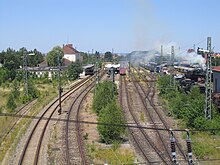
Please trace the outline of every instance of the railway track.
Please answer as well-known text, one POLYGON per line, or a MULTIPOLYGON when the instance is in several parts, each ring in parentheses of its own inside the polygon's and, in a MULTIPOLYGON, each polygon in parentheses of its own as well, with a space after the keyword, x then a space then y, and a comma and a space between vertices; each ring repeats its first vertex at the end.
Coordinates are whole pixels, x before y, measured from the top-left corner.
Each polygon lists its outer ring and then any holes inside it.
MULTIPOLYGON (((143 161, 148 163, 146 164, 152 164, 156 160, 161 163, 165 164, 169 164, 167 158, 165 157, 164 156, 155 144, 155 142, 151 139, 149 134, 147 134, 144 130, 139 128, 139 129, 132 130, 131 128, 128 128, 129 131, 132 139, 133 139, 135 147, 136 147, 139 153, 143 158, 143 161)), ((136 115, 135 114, 134 110, 131 105, 131 96, 129 96, 128 86, 124 78, 120 82, 120 102, 123 107, 123 110, 128 109, 129 112, 131 116, 132 120, 129 120, 129 117, 126 117, 129 122, 131 121, 135 122, 134 124, 138 126, 141 126, 136 115), (123 92, 126 95, 123 97, 123 92), (123 98, 125 98, 127 99, 123 100, 123 98)), ((127 114, 127 112, 124 112, 124 114, 127 114)))
POLYGON ((16 111, 17 112, 12 115, 15 116, 20 116, 14 121, 13 121, 5 133, 0 136, 0 144, 2 144, 2 142, 6 140, 6 139, 16 126, 20 121, 24 115, 28 114, 29 110, 30 112, 31 107, 35 105, 37 101, 37 99, 36 99, 34 100, 33 100, 24 105, 16 111))
MULTIPOLYGON (((41 148, 43 139, 48 125, 50 121, 50 120, 56 111, 59 105, 59 98, 58 98, 50 104, 44 111, 39 117, 36 122, 29 135, 26 141, 18 162, 19 165, 22 164, 37 164, 39 163, 40 155, 41 148)), ((73 85, 70 89, 62 95, 61 102, 63 102, 69 98, 73 93, 84 85, 89 81, 91 81, 93 77, 88 77, 90 78, 85 79, 78 83, 73 85)))
MULTIPOLYGON (((170 127, 161 114, 158 109, 155 105, 154 103, 154 99, 156 91, 156 86, 155 82, 156 79, 154 75, 147 72, 145 72, 145 75, 139 77, 145 77, 147 76, 152 80, 147 82, 148 83, 147 86, 149 87, 147 92, 145 89, 147 89, 140 84, 142 83, 137 82, 137 83, 144 94, 146 94, 141 98, 145 97, 146 99, 146 103, 147 101, 150 106, 152 111, 149 113, 154 114, 155 114, 157 118, 157 121, 161 122, 163 128, 169 129, 170 127)), ((181 158, 181 161, 186 163, 187 165, 188 163, 188 161, 186 156, 182 147, 178 141, 176 137, 175 139, 176 139, 177 152, 179 156, 180 154, 179 158, 181 158)), ((169 135, 167 135, 166 139, 170 139, 169 138, 169 135)), ((169 132, 166 133, 169 134, 169 132)), ((137 69, 136 71, 138 72, 137 69)), ((166 140, 168 141, 170 140, 166 140)))
MULTIPOLYGON (((90 164, 89 159, 88 161, 87 156, 85 150, 84 145, 81 128, 80 122, 80 110, 86 97, 89 93, 94 87, 96 82, 93 81, 83 88, 81 92, 75 96, 75 98, 70 107, 68 111, 67 120, 65 128, 65 142, 66 150, 65 148, 66 154, 66 162, 68 165, 71 164, 81 164, 83 165, 90 164), (72 120, 76 121, 75 124, 74 124, 68 121, 72 120), (75 151, 78 150, 78 152, 75 151)), ((104 74, 104 72, 101 72, 100 74, 100 78, 102 78, 104 74)))
POLYGON ((95 82, 91 83, 82 90, 75 98, 70 107, 68 112, 66 126, 65 130, 66 134, 65 138, 66 148, 66 161, 68 165, 71 164, 82 164, 84 165, 89 164, 88 159, 87 161, 86 157, 83 146, 84 146, 82 137, 81 133, 81 129, 80 124, 78 121, 80 121, 80 109, 84 99, 90 91, 91 91, 95 84, 95 82), (74 132, 75 132, 77 144, 77 147, 73 145, 74 143, 74 139, 68 134, 74 134, 74 132), (75 120, 76 122, 74 126, 73 123, 69 122, 71 120, 75 120), (77 155, 76 148, 78 149, 78 150, 79 155, 77 155), (77 161, 76 163, 76 158, 75 160, 73 159, 77 157, 78 157, 77 161), (71 127, 70 124, 72 124, 73 125, 71 127))

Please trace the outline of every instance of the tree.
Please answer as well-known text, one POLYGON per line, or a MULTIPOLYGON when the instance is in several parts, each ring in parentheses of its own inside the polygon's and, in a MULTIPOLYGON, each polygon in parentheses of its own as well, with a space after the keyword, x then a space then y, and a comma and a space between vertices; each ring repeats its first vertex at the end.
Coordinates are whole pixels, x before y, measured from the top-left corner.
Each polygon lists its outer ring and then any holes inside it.
POLYGON ((98 60, 100 59, 100 53, 97 51, 96 50, 94 57, 97 61, 98 60))
POLYGON ((108 51, 108 53, 107 51, 104 55, 104 61, 107 62, 112 62, 113 58, 113 57, 112 53, 108 51))
POLYGON ((4 60, 4 62, 3 67, 7 70, 8 70, 7 80, 12 80, 10 81, 14 80, 14 79, 16 76, 16 69, 18 69, 21 64, 21 60, 17 53, 16 52, 16 51, 10 48, 9 47, 5 53, 4 60))
POLYGON ((89 60, 88 59, 88 54, 87 53, 81 52, 81 56, 83 57, 83 64, 87 64, 89 60))
POLYGON ((107 143, 111 143, 116 140, 119 140, 121 136, 125 131, 125 127, 122 126, 125 124, 125 121, 124 121, 121 109, 118 107, 115 101, 112 101, 104 108, 100 111, 102 112, 98 120, 101 123, 105 123, 109 125, 98 125, 98 129, 101 139, 101 141, 107 143), (112 124, 119 125, 123 125, 121 126, 112 126, 112 124))
POLYGON ((31 56, 27 56, 28 59, 27 60, 28 66, 33 66, 31 67, 37 66, 37 64, 41 63, 44 59, 44 58, 43 54, 36 49, 32 50, 34 51, 29 51, 28 54, 32 53, 35 55, 31 56))
MULTIPOLYGON (((102 109, 110 102, 116 98, 113 96, 112 95, 112 82, 108 81, 104 81, 104 82, 98 84, 98 87, 97 85, 93 101, 93 109, 97 114, 98 115, 100 114, 102 109)), ((116 93, 116 87, 114 83, 114 90, 116 93)), ((115 92, 114 95, 116 94, 115 92)))
POLYGON ((6 81, 8 80, 8 72, 10 71, 4 68, 0 68, 0 85, 1 85, 6 81))
POLYGON ((9 109, 14 110, 17 106, 15 102, 15 99, 12 93, 10 93, 9 98, 8 96, 7 106, 9 109))
POLYGON ((39 92, 37 88, 35 87, 34 83, 30 80, 29 79, 28 86, 28 95, 30 99, 33 99, 38 98, 39 94, 39 92))
POLYGON ((19 86, 19 84, 17 80, 15 79, 12 85, 12 93, 15 99, 18 99, 20 95, 19 86))
POLYGON ((71 63, 68 67, 67 72, 67 76, 70 80, 74 80, 78 78, 79 78, 79 74, 82 73, 83 70, 82 67, 81 63, 80 63, 78 59, 76 62, 71 63))
POLYGON ((64 55, 63 50, 60 46, 57 46, 55 47, 47 54, 46 59, 49 67, 50 66, 58 66, 58 55, 61 61, 61 59, 62 59, 64 55))

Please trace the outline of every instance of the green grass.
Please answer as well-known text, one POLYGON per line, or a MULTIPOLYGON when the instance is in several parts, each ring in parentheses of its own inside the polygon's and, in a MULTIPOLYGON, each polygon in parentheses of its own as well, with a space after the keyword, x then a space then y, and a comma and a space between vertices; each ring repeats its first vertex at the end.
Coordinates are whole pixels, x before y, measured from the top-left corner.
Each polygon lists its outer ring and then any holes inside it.
POLYGON ((193 144, 192 142, 193 151, 199 159, 220 159, 220 136, 213 135, 206 133, 197 133, 193 135, 192 134, 192 138, 193 144))
MULTIPOLYGON (((23 118, 17 125, 13 130, 13 131, 1 145, 0 148, 0 161, 1 163, 8 150, 11 156, 13 152, 14 152, 18 143, 22 136, 26 131, 32 120, 32 119, 23 118)), ((39 88, 39 89, 41 92, 42 93, 38 101, 31 109, 28 115, 33 116, 34 116, 40 112, 53 98, 57 96, 57 94, 55 91, 55 89, 48 85, 46 85, 46 86, 43 90, 39 88)), ((1 117, 0 118, 0 131, 2 132, 6 132, 6 129, 9 128, 13 121, 17 119, 16 118, 4 116, 3 116, 1 117)))
POLYGON ((140 116, 140 120, 143 122, 145 122, 145 119, 144 112, 141 112, 140 116))
POLYGON ((92 159, 94 164, 102 164, 106 163, 114 165, 119 164, 133 164, 134 162, 134 157, 133 152, 129 149, 122 149, 121 147, 115 148, 104 148, 97 146, 99 145, 92 144, 87 146, 88 148, 89 154, 92 159))

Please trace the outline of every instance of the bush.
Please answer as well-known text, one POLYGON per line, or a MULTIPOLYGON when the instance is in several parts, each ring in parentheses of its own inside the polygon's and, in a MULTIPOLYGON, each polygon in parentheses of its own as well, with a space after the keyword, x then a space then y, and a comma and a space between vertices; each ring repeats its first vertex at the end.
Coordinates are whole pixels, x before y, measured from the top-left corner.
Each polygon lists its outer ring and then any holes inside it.
POLYGON ((15 99, 12 93, 11 93, 8 98, 7 104, 7 108, 11 109, 9 110, 14 110, 17 106, 16 107, 15 99))
POLYGON ((125 121, 124 123, 122 112, 116 102, 116 98, 115 96, 117 93, 116 89, 116 85, 109 81, 104 81, 103 83, 99 83, 96 88, 94 97, 93 102, 93 110, 97 113, 98 117, 98 121, 101 123, 106 123, 109 125, 98 125, 98 129, 100 136, 101 141, 107 143, 111 143, 115 141, 115 140, 119 140, 121 135, 125 132, 125 127, 116 126, 112 126, 110 125, 115 124, 124 125, 125 121), (114 93, 113 91, 114 88, 114 93))
MULTIPOLYGON (((93 109, 97 114, 98 116, 100 112, 102 108, 103 108, 109 103, 116 98, 115 97, 116 92, 114 93, 112 93, 112 82, 106 81, 102 82, 104 83, 99 83, 96 88, 95 91, 95 93, 93 101, 93 109)), ((114 91, 116 91, 116 87, 114 83, 114 91)))
MULTIPOLYGON (((204 112, 205 98, 204 94, 201 94, 199 88, 197 87, 193 87, 188 94, 184 93, 183 94, 182 90, 177 90, 181 88, 180 87, 175 89, 169 89, 170 87, 169 80, 170 76, 163 76, 165 77, 160 77, 158 83, 162 89, 160 89, 160 95, 167 101, 169 109, 174 116, 175 117, 179 119, 182 119, 185 124, 186 122, 186 126, 190 128, 203 129, 210 129, 215 128, 213 129, 219 128, 220 122, 220 115, 216 113, 214 106, 213 105, 212 115, 212 119, 211 121, 207 120, 204 116, 204 112)), ((212 131, 210 132, 214 134, 219 133, 216 131, 212 131)))
POLYGON ((111 143, 116 140, 119 140, 121 135, 125 132, 125 127, 115 126, 110 126, 113 124, 117 124, 122 125, 125 123, 123 119, 122 111, 121 110, 116 104, 113 100, 112 102, 107 105, 106 107, 101 110, 101 114, 98 120, 101 123, 106 123, 109 125, 98 125, 98 129, 99 133, 101 136, 101 141, 107 143, 111 143))

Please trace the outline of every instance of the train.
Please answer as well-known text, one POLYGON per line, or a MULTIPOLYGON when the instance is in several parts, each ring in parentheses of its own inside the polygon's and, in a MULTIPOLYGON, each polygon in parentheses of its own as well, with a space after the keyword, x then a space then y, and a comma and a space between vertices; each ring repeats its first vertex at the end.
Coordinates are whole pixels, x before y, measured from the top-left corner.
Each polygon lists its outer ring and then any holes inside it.
POLYGON ((121 76, 126 75, 126 68, 120 68, 119 73, 121 76))
POLYGON ((94 65, 92 64, 88 65, 81 67, 83 68, 83 72, 81 74, 80 72, 80 77, 90 75, 94 75, 95 72, 94 65))
POLYGON ((140 66, 150 71, 150 72, 154 72, 157 66, 157 63, 153 62, 149 62, 147 63, 143 63, 145 64, 141 63, 138 65, 140 66))
POLYGON ((112 69, 114 73, 115 74, 126 75, 127 66, 126 68, 124 65, 118 64, 106 64, 105 66, 106 74, 108 74, 110 76, 112 73, 112 69))

